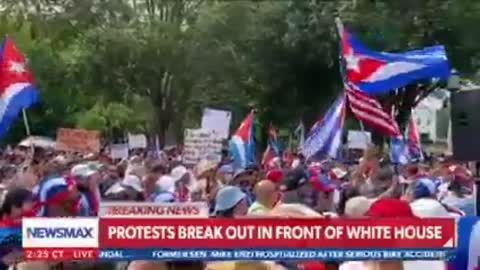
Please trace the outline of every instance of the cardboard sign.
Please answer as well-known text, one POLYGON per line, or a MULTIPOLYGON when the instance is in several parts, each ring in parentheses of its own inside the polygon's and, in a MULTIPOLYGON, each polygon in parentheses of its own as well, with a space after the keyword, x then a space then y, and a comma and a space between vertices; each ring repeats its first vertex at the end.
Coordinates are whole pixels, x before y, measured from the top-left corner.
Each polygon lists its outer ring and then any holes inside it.
POLYGON ((129 154, 129 151, 128 144, 112 144, 110 147, 110 155, 112 159, 119 159, 128 158, 129 154))
POLYGON ((137 148, 141 149, 145 149, 147 146, 147 140, 145 135, 141 134, 128 134, 128 145, 130 149, 137 149, 137 148))
POLYGON ((354 130, 349 130, 347 139, 348 143, 348 148, 351 149, 367 149, 368 145, 371 144, 371 134, 370 132, 354 130))
POLYGON ((207 108, 205 108, 203 114, 201 124, 201 128, 205 130, 212 130, 216 131, 219 136, 223 139, 228 138, 230 128, 231 118, 231 112, 229 111, 218 110, 207 108))
POLYGON ((100 133, 96 131, 92 131, 79 129, 74 129, 60 128, 57 132, 57 144, 56 146, 58 150, 65 151, 79 152, 88 153, 98 153, 100 150, 100 133))
POLYGON ((205 159, 215 162, 219 162, 221 160, 222 142, 222 137, 213 130, 195 129, 186 129, 185 132, 184 146, 183 157, 183 162, 186 164, 197 164, 200 160, 205 159))

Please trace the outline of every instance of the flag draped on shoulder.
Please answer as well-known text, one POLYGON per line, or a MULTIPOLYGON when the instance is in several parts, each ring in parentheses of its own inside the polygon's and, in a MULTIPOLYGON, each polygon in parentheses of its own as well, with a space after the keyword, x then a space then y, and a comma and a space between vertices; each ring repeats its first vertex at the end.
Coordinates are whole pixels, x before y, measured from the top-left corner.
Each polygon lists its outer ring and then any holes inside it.
POLYGON ((429 47, 404 53, 392 53, 376 52, 369 49, 356 39, 354 35, 342 27, 344 29, 340 29, 342 57, 345 67, 345 75, 347 80, 357 86, 360 90, 369 94, 383 94, 395 89, 400 88, 419 80, 435 78, 446 80, 450 75, 450 69, 445 50, 443 46, 437 46, 429 47))
POLYGON ((346 96, 342 94, 327 112, 321 122, 311 131, 302 148, 302 153, 307 159, 317 155, 325 155, 334 158, 336 158, 342 142, 342 131, 343 129, 346 111, 346 96))
POLYGON ((255 163, 255 140, 254 133, 255 135, 254 121, 254 113, 252 110, 243 121, 231 138, 229 142, 229 149, 231 154, 233 158, 235 169, 240 169, 245 168, 249 165, 255 163))
POLYGON ((267 147, 263 155, 262 160, 262 165, 267 167, 269 163, 276 157, 280 157, 280 150, 278 145, 277 134, 277 133, 273 125, 269 125, 268 136, 268 142, 267 147))
POLYGON ((2 46, 0 49, 0 136, 5 135, 13 121, 16 119, 21 110, 30 107, 38 101, 38 92, 34 84, 33 76, 27 66, 26 60, 16 47, 13 41, 7 37, 3 42, 2 46))

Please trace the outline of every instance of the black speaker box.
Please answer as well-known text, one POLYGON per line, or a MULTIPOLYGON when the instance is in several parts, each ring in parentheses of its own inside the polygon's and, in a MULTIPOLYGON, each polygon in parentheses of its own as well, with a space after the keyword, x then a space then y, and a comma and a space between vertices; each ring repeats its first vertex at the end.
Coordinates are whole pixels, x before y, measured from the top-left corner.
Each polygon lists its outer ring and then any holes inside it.
POLYGON ((452 142, 453 155, 455 160, 460 161, 480 161, 480 90, 470 90, 468 91, 460 91, 452 93, 451 98, 452 142))

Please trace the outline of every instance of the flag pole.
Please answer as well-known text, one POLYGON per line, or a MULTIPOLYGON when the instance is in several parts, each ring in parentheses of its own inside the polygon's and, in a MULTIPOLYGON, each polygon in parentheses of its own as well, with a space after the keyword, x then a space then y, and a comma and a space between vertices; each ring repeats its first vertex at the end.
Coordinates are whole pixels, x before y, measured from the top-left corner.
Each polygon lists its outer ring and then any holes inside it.
POLYGON ((343 24, 340 18, 338 17, 336 17, 335 20, 335 22, 338 34, 341 39, 342 34, 344 29, 343 24))
POLYGON ((27 136, 30 136, 31 135, 30 130, 30 128, 28 120, 27 114, 25 109, 22 109, 23 120, 25 128, 25 129, 27 136))
MULTIPOLYGON (((342 22, 340 18, 336 16, 335 21, 336 26, 337 30, 337 33, 339 37, 340 43, 340 50, 342 50, 342 46, 341 42, 342 38, 342 34, 344 31, 344 27, 342 22)), ((344 83, 346 82, 345 72, 342 67, 342 57, 340 53, 339 56, 339 63, 341 76, 344 83)), ((360 127, 362 134, 364 134, 364 135, 367 142, 369 138, 365 132, 365 128, 363 122, 361 121, 359 121, 360 127)))

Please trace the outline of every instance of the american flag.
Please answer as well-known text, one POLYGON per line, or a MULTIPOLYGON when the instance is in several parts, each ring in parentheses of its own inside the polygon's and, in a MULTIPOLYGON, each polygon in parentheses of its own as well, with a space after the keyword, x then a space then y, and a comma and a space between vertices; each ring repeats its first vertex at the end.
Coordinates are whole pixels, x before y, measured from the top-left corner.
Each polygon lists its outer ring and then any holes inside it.
POLYGON ((267 166, 273 159, 273 158, 281 156, 280 155, 280 151, 278 145, 277 137, 277 133, 276 130, 272 124, 270 124, 268 132, 268 144, 262 158, 262 164, 263 166, 267 166))
POLYGON ((380 103, 373 97, 358 89, 354 84, 347 82, 345 85, 345 89, 347 94, 347 98, 350 110, 355 117, 362 123, 386 136, 395 137, 401 137, 401 132, 396 122, 391 115, 384 111, 380 103))

